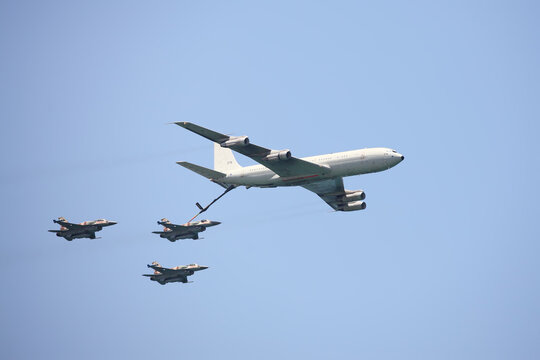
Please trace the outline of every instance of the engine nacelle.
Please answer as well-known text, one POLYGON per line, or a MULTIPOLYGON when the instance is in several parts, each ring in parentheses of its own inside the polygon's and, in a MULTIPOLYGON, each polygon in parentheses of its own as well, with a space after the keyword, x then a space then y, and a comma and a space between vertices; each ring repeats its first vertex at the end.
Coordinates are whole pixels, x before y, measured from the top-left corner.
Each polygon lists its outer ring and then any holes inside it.
POLYGON ((230 137, 227 141, 220 143, 221 147, 227 148, 239 146, 243 147, 249 145, 249 138, 246 136, 241 136, 239 137, 230 137))
POLYGON ((282 161, 290 159, 292 156, 290 150, 281 150, 283 151, 278 151, 272 152, 265 157, 264 159, 268 161, 282 161))
POLYGON ((364 200, 366 196, 364 192, 361 190, 357 190, 359 191, 351 191, 346 193, 343 197, 343 201, 349 202, 359 200, 364 200))
POLYGON ((341 211, 351 211, 362 210, 366 208, 366 203, 362 201, 355 201, 347 203, 342 207, 341 211))

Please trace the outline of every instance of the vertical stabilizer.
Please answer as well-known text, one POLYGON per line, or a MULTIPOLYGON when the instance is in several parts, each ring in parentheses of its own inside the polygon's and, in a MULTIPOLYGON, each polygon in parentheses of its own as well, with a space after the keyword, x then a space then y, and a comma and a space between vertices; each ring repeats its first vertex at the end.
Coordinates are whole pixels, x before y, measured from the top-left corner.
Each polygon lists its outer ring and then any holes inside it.
POLYGON ((232 152, 229 148, 225 148, 221 147, 218 143, 214 143, 214 170, 227 174, 232 170, 236 170, 242 168, 237 162, 232 152))

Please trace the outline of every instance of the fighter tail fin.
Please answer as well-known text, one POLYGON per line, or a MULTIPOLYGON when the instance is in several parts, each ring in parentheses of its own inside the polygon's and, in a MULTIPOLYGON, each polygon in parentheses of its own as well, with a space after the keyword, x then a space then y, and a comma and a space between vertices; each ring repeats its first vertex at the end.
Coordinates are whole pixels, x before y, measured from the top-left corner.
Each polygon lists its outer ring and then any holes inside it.
POLYGON ((241 168, 241 167, 236 160, 233 153, 232 153, 231 149, 222 147, 218 144, 214 142, 214 170, 227 174, 232 170, 236 170, 241 168))
MULTIPOLYGON (((152 264, 153 265, 158 267, 162 267, 157 261, 153 261, 152 264)), ((160 272, 154 269, 154 274, 156 275, 161 274, 160 272)))

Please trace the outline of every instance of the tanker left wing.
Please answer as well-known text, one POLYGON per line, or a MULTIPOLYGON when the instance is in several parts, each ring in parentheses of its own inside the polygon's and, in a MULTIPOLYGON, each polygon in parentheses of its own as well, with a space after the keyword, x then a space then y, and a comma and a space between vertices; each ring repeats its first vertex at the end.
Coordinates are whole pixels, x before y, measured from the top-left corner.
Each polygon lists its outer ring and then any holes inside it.
POLYGON ((285 181, 290 180, 299 180, 321 176, 327 174, 330 170, 329 168, 321 165, 297 158, 292 156, 290 150, 274 150, 251 144, 248 136, 230 136, 213 131, 189 122, 175 122, 175 124, 217 143, 222 147, 231 149, 250 158, 271 170, 275 173, 284 178, 293 177, 292 179, 284 179, 285 181))

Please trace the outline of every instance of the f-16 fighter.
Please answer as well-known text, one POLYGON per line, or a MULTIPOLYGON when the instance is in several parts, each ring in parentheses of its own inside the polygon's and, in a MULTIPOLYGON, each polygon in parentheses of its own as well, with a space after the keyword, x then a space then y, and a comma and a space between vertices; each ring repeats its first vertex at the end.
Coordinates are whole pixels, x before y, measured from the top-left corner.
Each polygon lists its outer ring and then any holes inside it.
POLYGON ((154 261, 151 265, 146 266, 155 270, 153 274, 143 274, 143 276, 150 277, 150 280, 159 282, 162 286, 170 282, 177 282, 188 283, 187 276, 193 275, 195 271, 203 270, 209 268, 206 266, 202 266, 197 264, 193 264, 181 266, 170 268, 164 268, 158 263, 154 261))
POLYGON ((155 234, 159 234, 161 238, 165 238, 172 242, 181 239, 191 239, 195 240, 199 239, 198 233, 205 231, 207 227, 215 226, 221 223, 216 221, 205 220, 190 222, 180 225, 172 224, 168 219, 164 218, 157 222, 158 224, 163 226, 163 231, 154 231, 155 234))
POLYGON ((175 122, 180 126, 214 142, 214 169, 209 169, 187 162, 176 162, 180 165, 201 175, 226 188, 231 186, 262 187, 301 186, 317 195, 336 211, 352 211, 365 209, 367 204, 363 201, 366 194, 361 190, 348 190, 344 188, 343 177, 384 171, 395 166, 404 160, 404 156, 393 149, 387 148, 368 148, 350 151, 299 158, 292 156, 290 150, 274 150, 253 144, 247 136, 233 136, 225 135, 189 122, 175 122), (242 154, 259 163, 259 165, 243 167, 237 163, 232 151, 242 154))
POLYGON ((85 238, 96 239, 95 233, 102 230, 103 227, 109 226, 117 224, 116 222, 103 219, 96 220, 92 221, 85 221, 79 224, 71 223, 67 222, 65 218, 59 216, 58 220, 53 220, 53 222, 61 225, 60 230, 47 230, 50 232, 56 233, 56 235, 60 237, 64 237, 66 240, 70 241, 76 238, 85 238))

